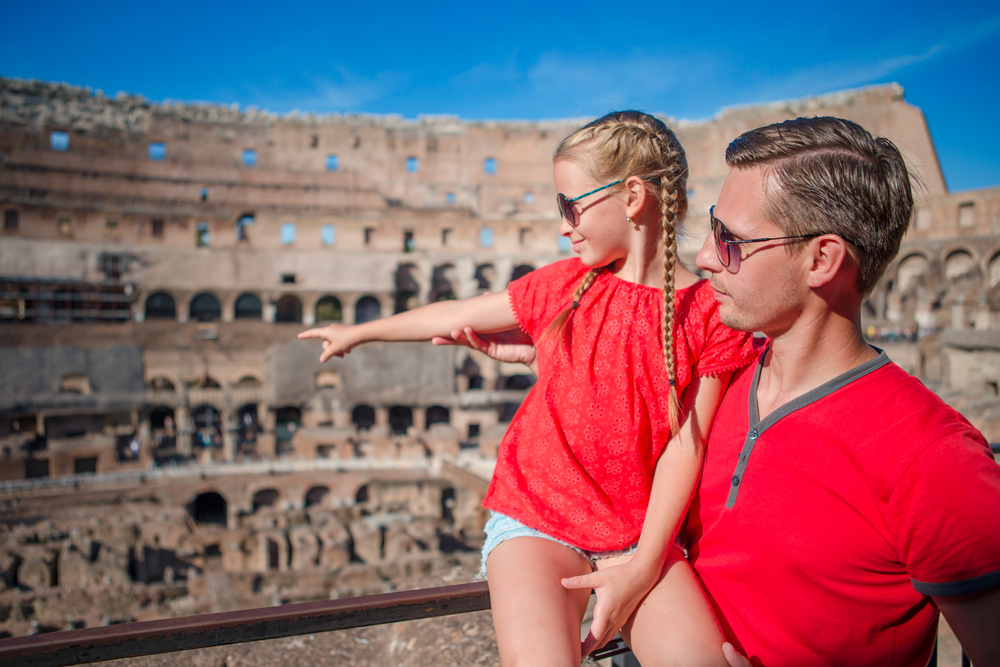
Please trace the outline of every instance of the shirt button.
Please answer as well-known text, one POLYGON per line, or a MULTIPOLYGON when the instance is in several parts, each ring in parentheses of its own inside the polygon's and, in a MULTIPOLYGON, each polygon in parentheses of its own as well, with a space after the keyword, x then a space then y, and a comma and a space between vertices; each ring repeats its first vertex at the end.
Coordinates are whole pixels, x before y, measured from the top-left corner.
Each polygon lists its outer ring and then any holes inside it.
POLYGON ((749 431, 749 436, 751 440, 755 440, 758 436, 758 431, 756 429, 749 431))
POLYGON ((731 481, 733 486, 738 486, 740 482, 740 477, 738 476, 733 476, 731 481))

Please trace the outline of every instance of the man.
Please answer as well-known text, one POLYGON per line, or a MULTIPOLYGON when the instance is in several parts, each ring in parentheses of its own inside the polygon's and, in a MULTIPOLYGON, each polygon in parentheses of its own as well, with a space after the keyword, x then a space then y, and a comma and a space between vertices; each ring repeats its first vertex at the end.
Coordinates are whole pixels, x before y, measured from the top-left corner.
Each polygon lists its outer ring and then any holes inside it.
MULTIPOLYGON (((1000 470, 981 435, 961 416, 863 340, 859 308, 897 252, 912 213, 911 186, 903 159, 889 140, 874 137, 855 123, 833 118, 798 119, 746 132, 729 146, 726 159, 731 169, 712 212, 712 231, 697 258, 698 267, 710 275, 723 322, 736 329, 764 332, 768 340, 756 363, 735 375, 709 434, 702 478, 689 512, 685 534, 692 563, 731 643, 723 647, 730 665, 927 665, 934 643, 940 610, 976 666, 1000 665, 1000 470)), ((453 337, 502 360, 532 362, 533 354, 515 339, 480 339, 469 328, 453 337)))
POLYGON ((712 213, 712 232, 698 256, 697 265, 711 276, 723 322, 736 329, 763 332, 769 341, 756 363, 737 374, 725 395, 708 441, 703 476, 688 517, 689 560, 700 577, 727 636, 750 662, 726 649, 731 664, 800 665, 927 665, 941 610, 976 667, 1000 664, 1000 471, 981 435, 954 411, 862 338, 860 306, 897 252, 911 216, 912 196, 906 168, 895 146, 850 122, 832 118, 799 119, 746 132, 726 149, 730 171, 712 213))

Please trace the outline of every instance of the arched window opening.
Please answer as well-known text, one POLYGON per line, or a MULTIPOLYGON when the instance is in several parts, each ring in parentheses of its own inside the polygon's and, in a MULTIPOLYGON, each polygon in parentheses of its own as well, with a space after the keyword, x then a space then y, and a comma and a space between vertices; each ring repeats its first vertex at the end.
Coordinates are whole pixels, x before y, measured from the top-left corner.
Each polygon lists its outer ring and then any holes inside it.
POLYGON ((434 302, 448 300, 454 300, 457 298, 454 286, 457 282, 453 264, 447 264, 436 267, 433 273, 430 297, 430 301, 434 302))
POLYGON ((255 219, 254 214, 250 213, 245 213, 237 219, 234 226, 235 230, 236 240, 238 242, 249 241, 249 235, 248 228, 253 224, 255 219))
POLYGON ((157 406, 152 409, 149 416, 150 430, 154 432, 159 431, 173 430, 174 409, 168 406, 157 406))
POLYGON ((357 405, 352 411, 352 415, 351 422, 359 429, 363 430, 370 429, 375 423, 375 410, 371 406, 365 405, 357 405))
POLYGON ((454 487, 446 487, 442 489, 441 498, 441 516, 444 521, 454 521, 454 516, 453 511, 456 504, 456 495, 454 487))
POLYGON ((212 293, 201 293, 194 297, 191 302, 189 308, 189 316, 192 321, 205 322, 211 322, 221 320, 221 306, 219 301, 212 293))
POLYGON ((368 485, 362 485, 358 490, 355 495, 355 499, 357 503, 363 503, 369 501, 369 489, 368 485))
POLYGON ((156 377, 149 380, 148 387, 150 390, 159 391, 171 392, 175 391, 175 385, 169 379, 162 377, 156 377))
POLYGON ((145 304, 145 319, 176 319, 176 308, 174 299, 168 294, 164 292, 157 292, 148 297, 145 304))
POLYGON ((227 525, 227 502, 219 493, 213 492, 207 492, 198 495, 194 500, 189 507, 189 512, 196 523, 209 524, 227 525))
POLYGON ((479 365, 473 360, 471 356, 466 356, 465 360, 459 370, 459 375, 467 376, 468 382, 467 390, 481 390, 483 387, 483 379, 479 365))
POLYGON ((321 504, 323 500, 329 493, 329 488, 322 486, 317 486, 309 489, 305 496, 305 507, 308 507, 321 504))
POLYGON ((481 290, 491 290, 496 278, 496 274, 495 267, 491 264, 478 265, 475 272, 475 277, 478 283, 477 287, 481 290))
POLYGON ((413 416, 412 409, 406 406, 392 406, 389 411, 389 422, 391 432, 395 435, 405 435, 409 427, 413 425, 413 416))
POLYGON ((262 430, 259 424, 258 409, 257 404, 247 404, 239 407, 237 411, 237 431, 236 435, 238 451, 245 453, 250 453, 254 452, 257 437, 262 430))
POLYGON ((327 295, 320 299, 316 305, 315 316, 316 322, 342 322, 343 316, 341 302, 335 297, 331 295, 327 295))
POLYGON ((222 424, 220 412, 211 405, 202 405, 191 410, 195 426, 195 438, 197 446, 206 447, 219 447, 222 443, 222 424))
POLYGON ((498 412, 499 421, 502 423, 509 423, 519 407, 519 403, 503 403, 498 412))
POLYGON ((450 423, 450 412, 448 408, 441 406, 432 406, 426 409, 426 423, 428 427, 436 423, 450 423))
POLYGON ((512 272, 511 278, 511 282, 512 282, 526 275, 535 269, 533 266, 526 264, 522 264, 515 267, 512 272))
POLYGON ((252 502, 252 510, 255 514, 260 509, 264 507, 273 507, 276 503, 280 496, 279 492, 274 489, 263 489, 254 494, 252 502))
POLYGON ((302 308, 301 303, 298 298, 292 295, 285 295, 278 300, 276 307, 275 321, 282 323, 301 323, 302 319, 302 308))
POLYGON ((381 307, 379 301, 375 298, 371 296, 364 296, 357 301, 355 308, 355 322, 360 324, 381 318, 381 307))
POLYGON ((991 259, 988 266, 989 276, 989 287, 993 287, 1000 283, 1000 253, 996 253, 991 259))
POLYGON ((420 291, 420 287, 415 275, 416 271, 416 267, 412 264, 402 264, 397 267, 395 278, 394 311, 396 313, 404 312, 412 309, 418 306, 418 295, 420 291))
POLYGON ((962 276, 976 268, 976 263, 972 256, 969 252, 962 250, 958 250, 949 254, 945 261, 945 279, 952 280, 962 276))
POLYGON ((924 276, 928 266, 928 262, 926 258, 921 255, 911 255, 902 260, 898 266, 896 284, 900 292, 905 292, 920 283, 924 276))
POLYGON ((508 376, 503 379, 503 389, 508 390, 528 390, 535 384, 535 377, 532 375, 514 375, 512 376, 508 376))
POLYGON ((238 297, 234 305, 234 319, 261 319, 262 315, 262 301, 257 295, 250 293, 244 293, 238 297))
POLYGON ((276 409, 276 425, 275 432, 279 450, 283 450, 287 448, 301 424, 301 411, 298 407, 287 406, 276 409))

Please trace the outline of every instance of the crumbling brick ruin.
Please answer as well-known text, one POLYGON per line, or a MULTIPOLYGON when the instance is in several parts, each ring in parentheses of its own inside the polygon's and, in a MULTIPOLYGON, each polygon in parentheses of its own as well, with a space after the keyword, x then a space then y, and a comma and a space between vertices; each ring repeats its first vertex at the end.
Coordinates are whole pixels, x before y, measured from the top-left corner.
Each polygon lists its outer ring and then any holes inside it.
MULTIPOLYGON (((533 381, 526 370, 463 349, 411 344, 366 346, 320 367, 317 345, 295 340, 295 333, 318 322, 361 322, 435 301, 503 289, 514 277, 571 254, 558 236, 550 157, 558 141, 584 121, 472 122, 449 117, 275 115, 251 109, 149 102, 123 93, 113 97, 62 84, 0 78, 0 474, 5 532, 0 533, 0 617, 17 626, 99 622, 101 618, 47 616, 39 610, 83 586, 107 591, 106 609, 184 613, 268 600, 380 590, 400 562, 424 562, 474 548, 483 519, 478 505, 506 424, 533 381), (99 504, 56 516, 56 498, 70 499, 60 479, 80 486, 76 496, 99 504), (226 572, 235 597, 219 600, 211 573, 226 572), (257 465, 286 466, 256 487, 257 465), (350 490, 345 483, 362 470, 369 481, 350 490), (222 522, 202 521, 222 501, 222 522), (29 590, 33 601, 8 601, 29 590)), ((681 254, 690 263, 708 229, 708 213, 727 172, 723 151, 730 140, 747 129, 801 115, 837 115, 893 139, 923 183, 911 231, 862 314, 868 336, 962 411, 994 442, 1000 440, 1000 240, 1000 188, 949 194, 921 111, 904 101, 902 88, 888 85, 794 101, 724 110, 706 122, 669 122, 690 156, 690 205, 681 254)))

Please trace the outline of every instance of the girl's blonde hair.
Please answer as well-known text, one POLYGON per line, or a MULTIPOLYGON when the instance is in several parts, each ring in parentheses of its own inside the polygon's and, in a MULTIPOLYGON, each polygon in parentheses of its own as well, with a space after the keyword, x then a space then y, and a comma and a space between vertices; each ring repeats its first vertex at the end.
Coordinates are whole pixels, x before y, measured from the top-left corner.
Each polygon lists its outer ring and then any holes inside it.
MULTIPOLYGON (((675 270, 677 262, 677 234, 687 208, 687 184, 688 166, 684 151, 674 133, 661 121, 650 115, 636 111, 621 111, 608 114, 588 124, 563 140, 554 153, 553 160, 570 160, 596 182, 605 183, 637 176, 645 181, 647 192, 659 200, 663 251, 663 307, 662 348, 669 379, 669 416, 672 432, 677 433, 679 421, 679 405, 676 387, 676 365, 673 349, 674 328, 675 270)), ((603 268, 588 271, 574 293, 573 304, 559 314, 548 331, 559 333, 583 296, 603 268)))

